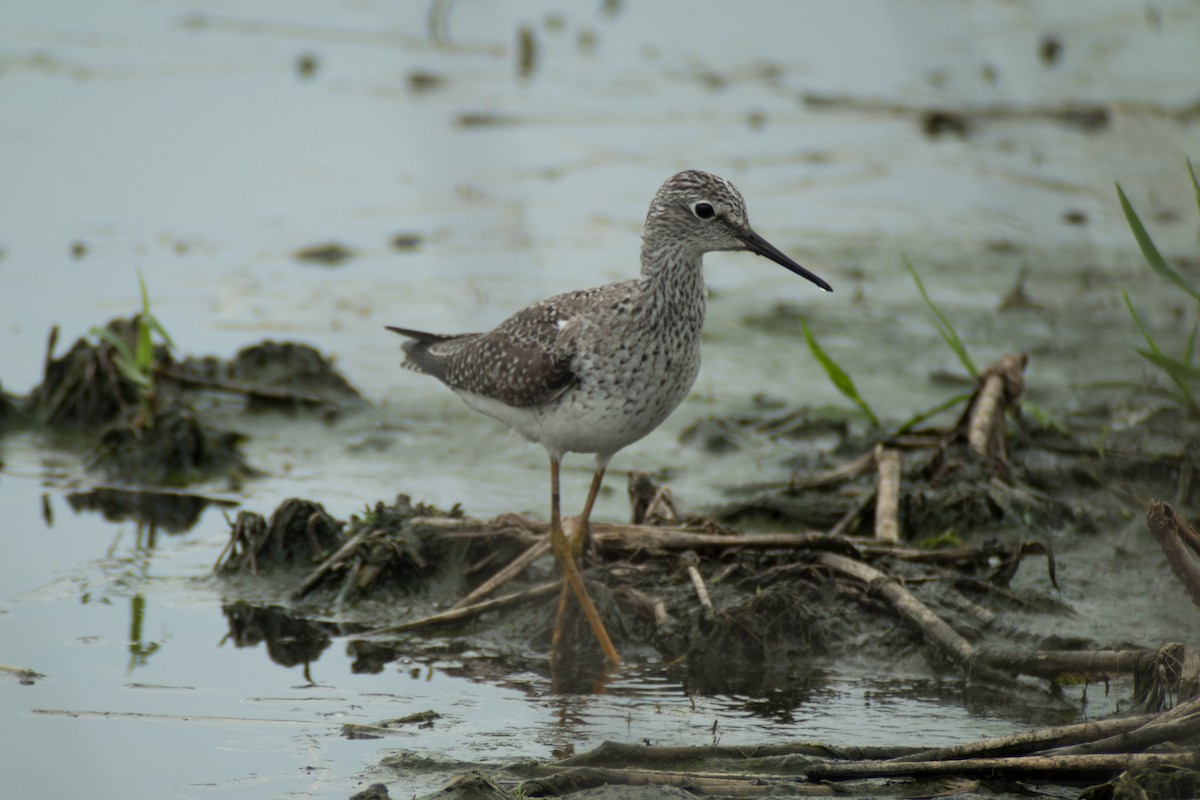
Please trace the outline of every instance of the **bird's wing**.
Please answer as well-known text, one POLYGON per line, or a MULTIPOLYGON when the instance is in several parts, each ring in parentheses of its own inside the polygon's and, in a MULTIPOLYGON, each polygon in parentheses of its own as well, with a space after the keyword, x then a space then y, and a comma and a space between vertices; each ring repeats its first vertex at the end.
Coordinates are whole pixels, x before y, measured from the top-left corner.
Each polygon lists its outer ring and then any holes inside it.
POLYGON ((617 284, 595 289, 564 293, 519 311, 490 332, 448 336, 396 328, 391 329, 414 340, 403 345, 407 355, 406 366, 435 377, 453 388, 494 399, 514 407, 528 407, 552 402, 576 382, 577 377, 572 370, 576 339, 590 324, 590 312, 624 285, 617 284))

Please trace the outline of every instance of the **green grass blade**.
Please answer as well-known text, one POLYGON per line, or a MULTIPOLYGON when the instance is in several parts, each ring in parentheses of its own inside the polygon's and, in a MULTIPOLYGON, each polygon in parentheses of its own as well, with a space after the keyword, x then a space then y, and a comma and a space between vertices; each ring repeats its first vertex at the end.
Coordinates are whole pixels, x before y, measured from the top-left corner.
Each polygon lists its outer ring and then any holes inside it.
POLYGON ((1190 366, 1194 363, 1194 359, 1195 345, 1198 333, 1200 333, 1200 318, 1194 321, 1186 343, 1182 360, 1185 363, 1190 366))
POLYGON ((1165 372, 1178 389, 1180 402, 1194 413, 1200 413, 1200 404, 1193 395, 1190 384, 1193 380, 1200 380, 1200 371, 1191 365, 1165 355, 1158 346, 1156 342, 1145 328, 1126 291, 1122 291, 1123 299, 1136 327, 1148 345, 1149 350, 1135 350, 1139 355, 1165 372))
POLYGON ((145 317, 151 329, 159 335, 169 350, 173 350, 177 349, 171 337, 154 315, 148 315, 145 317))
POLYGON ((150 313, 150 305, 146 286, 142 272, 139 267, 137 271, 141 298, 143 316, 148 316, 150 313))
POLYGON ((126 342, 111 330, 107 328, 92 327, 89 332, 98 339, 112 346, 117 354, 116 361, 123 360, 131 364, 135 363, 133 355, 126 342))
POLYGON ((1119 199, 1128 223, 1147 262, 1161 277, 1177 285, 1195 299, 1200 302, 1200 294, 1187 283, 1176 271, 1171 268, 1158 250, 1126 196, 1118 182, 1116 186, 1119 199))
POLYGON ((973 394, 968 393, 955 396, 946 401, 941 403, 930 409, 919 413, 904 423, 896 430, 896 434, 903 434, 930 418, 957 405, 970 400, 973 396, 973 394))
POLYGON ((1156 354, 1161 354, 1161 351, 1156 342, 1145 328, 1129 297, 1127 291, 1123 291, 1122 294, 1125 304, 1138 331, 1143 337, 1152 352, 1156 354))
POLYGON ((902 255, 905 264, 916 285, 921 296, 933 315, 935 327, 946 343, 957 356, 964 367, 973 378, 978 378, 979 372, 951 322, 932 300, 928 294, 915 268, 906 255, 902 255))
POLYGON ((147 372, 153 367, 153 343, 150 324, 143 316, 137 325, 136 364, 140 370, 147 372))
POLYGON ((1200 368, 1188 364, 1161 353, 1147 350, 1135 350, 1141 357, 1158 367, 1165 372, 1176 382, 1200 381, 1200 368))
POLYGON ((1198 181, 1197 176, 1190 159, 1187 159, 1187 166, 1193 185, 1194 193, 1198 208, 1200 211, 1200 181, 1198 181))
POLYGON ((121 359, 115 359, 114 362, 120 372, 131 382, 143 388, 152 388, 153 382, 147 374, 132 363, 121 359))
POLYGON ((866 402, 859 394, 851 378, 817 343, 806 322, 802 320, 802 328, 804 336, 810 350, 837 389, 860 409, 874 427, 879 427, 879 420, 866 402))
POLYGON ((100 340, 111 345, 116 352, 113 362, 120 372, 131 382, 142 387, 148 387, 152 385, 152 381, 146 373, 140 370, 126 342, 109 329, 105 328, 92 328, 90 332, 100 340))

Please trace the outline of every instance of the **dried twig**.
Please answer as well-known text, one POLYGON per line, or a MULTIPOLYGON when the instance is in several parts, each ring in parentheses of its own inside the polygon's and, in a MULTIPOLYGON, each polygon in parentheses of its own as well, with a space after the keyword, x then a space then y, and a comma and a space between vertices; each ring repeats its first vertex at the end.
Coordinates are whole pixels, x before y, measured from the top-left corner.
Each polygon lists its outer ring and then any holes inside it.
POLYGON ((302 597, 314 588, 324 575, 341 563, 344 559, 355 551, 362 541, 378 531, 374 528, 364 528, 344 544, 333 554, 313 570, 293 593, 293 599, 302 597))
POLYGON ((502 585, 520 574, 538 558, 550 550, 550 541, 548 536, 540 539, 528 548, 507 565, 466 595, 451 607, 451 611, 466 607, 489 595, 502 585))
POLYGON ((1023 756, 1004 758, 977 758, 943 761, 902 762, 896 761, 880 762, 827 763, 811 766, 805 770, 809 780, 843 780, 876 777, 929 777, 955 774, 1025 776, 1037 775, 1069 778, 1115 774, 1131 768, 1154 766, 1193 768, 1200 764, 1200 753, 1148 754, 1122 754, 1023 756))
POLYGON ((154 372, 160 377, 178 384, 203 389, 243 395, 255 399, 278 403, 299 403, 307 405, 337 405, 337 400, 332 398, 295 390, 269 386, 262 386, 211 379, 183 371, 162 366, 156 366, 154 372))
POLYGON ((707 796, 736 797, 753 797, 770 795, 781 789, 786 789, 788 796, 832 796, 835 792, 831 786, 798 784, 793 776, 752 773, 709 772, 597 767, 577 767, 566 769, 549 768, 541 768, 553 774, 527 781, 520 786, 521 790, 530 796, 560 796, 595 787, 608 786, 676 786, 707 796))
POLYGON ((1185 588, 1194 604, 1200 606, 1200 569, 1188 554, 1183 543, 1200 541, 1200 535, 1173 508, 1170 504, 1160 500, 1152 500, 1148 503, 1146 512, 1148 528, 1164 551, 1172 570, 1185 588))
POLYGON ((833 553, 823 552, 816 555, 816 561, 836 571, 860 580, 885 597, 900 614, 919 628, 929 641, 933 643, 969 674, 1007 685, 1013 682, 1011 678, 977 661, 977 651, 972 645, 892 577, 866 564, 833 553))
POLYGON ((593 538, 598 548, 630 551, 653 550, 688 550, 707 551, 734 548, 757 549, 823 549, 854 553, 857 549, 844 539, 817 532, 753 534, 707 534, 681 528, 651 527, 592 524, 593 538))
POLYGON ((1008 756, 1043 751, 1054 747, 1092 741, 1135 729, 1156 718, 1156 715, 1141 715, 1133 717, 1095 721, 1045 728, 1007 736, 984 739, 959 745, 922 751, 918 753, 898 757, 893 761, 944 761, 971 758, 1008 756))
POLYGON ((970 410, 967 428, 967 439, 971 448, 981 456, 996 455, 1002 459, 1006 458, 1004 440, 1003 417, 1006 406, 1014 402, 1024 390, 1024 379, 1023 372, 1027 359, 1025 354, 1006 354, 995 364, 985 370, 982 376, 983 383, 970 410))
POLYGON ((878 479, 875 509, 875 539, 888 543, 896 543, 900 542, 899 515, 900 485, 902 465, 902 456, 900 451, 884 447, 881 443, 875 447, 874 454, 878 469, 878 479))
POLYGON ((694 564, 688 564, 686 570, 697 596, 707 615, 710 616, 714 613, 714 607, 703 578, 694 564))
POLYGON ((1200 734, 1200 697, 1181 704, 1174 709, 1155 716, 1134 730, 1115 732, 1107 737, 1058 751, 1063 754, 1084 754, 1121 752, 1125 753, 1142 751, 1154 745, 1166 742, 1184 743, 1200 734))

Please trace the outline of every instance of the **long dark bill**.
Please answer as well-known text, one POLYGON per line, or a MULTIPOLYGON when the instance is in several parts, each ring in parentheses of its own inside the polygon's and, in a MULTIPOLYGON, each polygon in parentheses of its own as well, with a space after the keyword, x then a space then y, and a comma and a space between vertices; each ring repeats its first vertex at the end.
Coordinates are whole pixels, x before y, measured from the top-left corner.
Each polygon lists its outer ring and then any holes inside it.
POLYGON ((749 251, 769 259, 797 274, 809 280, 827 292, 833 292, 832 288, 828 282, 795 262, 755 232, 748 229, 744 232, 739 234, 739 238, 743 241, 749 251))

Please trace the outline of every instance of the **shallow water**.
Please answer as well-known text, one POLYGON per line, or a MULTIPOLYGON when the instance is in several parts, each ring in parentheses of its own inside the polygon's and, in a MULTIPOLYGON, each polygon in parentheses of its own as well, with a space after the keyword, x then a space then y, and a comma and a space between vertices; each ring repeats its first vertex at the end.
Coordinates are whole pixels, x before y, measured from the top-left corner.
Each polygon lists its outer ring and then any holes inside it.
MULTIPOLYGON (((718 503, 724 486, 785 478, 791 453, 764 439, 718 459, 677 437, 692 421, 748 407, 759 393, 789 404, 842 404, 796 333, 744 324, 783 304, 799 311, 886 419, 901 420, 947 396, 930 372, 955 369, 902 265, 906 252, 981 364, 1009 350, 1030 351, 1029 397, 1057 412, 1089 404, 1091 381, 1142 377, 1120 291, 1129 288, 1151 327, 1169 338, 1182 328, 1181 303, 1140 261, 1113 195, 1120 179, 1166 251, 1195 253, 1195 210, 1183 165, 1196 125, 1175 116, 1194 102, 1200 10, 1193 3, 979 3, 953 6, 917 0, 863 4, 631 4, 567 13, 550 4, 453 4, 446 47, 430 41, 427 7, 374 3, 209 3, 31 3, 0 28, 0 323, 0 381, 22 394, 38 381, 48 328, 60 324, 64 343, 137 306, 136 267, 144 271, 156 312, 185 353, 227 355, 263 337, 301 339, 328 353, 377 406, 337 427, 256 416, 248 459, 268 474, 237 491, 203 486, 265 512, 290 495, 314 498, 340 517, 401 491, 445 507, 462 500, 476 517, 517 510, 546 515, 545 455, 473 414, 433 382, 398 370, 398 343, 381 328, 389 323, 449 331, 485 328, 538 297, 634 274, 640 221, 653 190, 674 170, 698 166, 732 178, 744 191, 757 230, 835 285, 827 297, 761 259, 727 253, 709 257, 711 301, 702 374, 693 394, 662 429, 619 455, 597 515, 620 520, 628 513, 618 471, 671 469, 670 483, 686 508, 718 503), (909 109, 971 105, 1053 109, 1065 101, 1108 105, 1112 126, 1093 135, 1034 116, 979 122, 969 139, 926 137, 909 109), (294 251, 333 240, 357 252, 338 268, 296 263, 294 251), (1023 271, 1039 311, 996 311, 1023 271), (517 29, 530 27, 538 47, 529 76, 518 76, 517 29), (1062 42, 1062 59, 1047 65, 1037 55, 1048 36, 1062 42), (859 101, 818 109, 803 99, 815 95, 859 101), (416 235, 416 248, 392 249, 395 235, 416 235), (416 73, 442 77, 442 85, 422 91, 416 73), (304 55, 317 58, 311 79, 296 70, 304 55)), ((886 744, 916 729, 941 744, 1019 729, 1034 714, 975 706, 913 666, 886 678, 825 664, 791 710, 738 698, 687 698, 676 680, 633 668, 603 695, 555 697, 540 683, 505 688, 457 677, 454 663, 392 665, 381 675, 353 675, 338 639, 305 676, 227 642, 219 588, 206 577, 227 533, 219 509, 208 509, 191 532, 139 543, 136 525, 69 510, 65 495, 92 482, 75 454, 23 433, 0 440, 0 507, 11 557, 0 562, 0 660, 47 674, 36 686, 0 683, 0 724, 19 735, 0 754, 0 772, 22 796, 347 796, 362 771, 394 747, 457 760, 545 757, 555 748, 585 749, 607 738, 677 744, 723 743, 802 738, 849 744, 886 744), (431 708, 444 715, 432 728, 377 741, 342 740, 337 725, 391 718, 431 708)), ((1081 589, 1094 577, 1065 570, 1065 590, 1098 636, 1113 635, 1112 610, 1081 589)), ((1135 612, 1147 644, 1194 631, 1148 604, 1135 612)), ((577 456, 564 476, 568 506, 581 502, 590 466, 577 456)), ((433 789, 451 767, 415 779, 433 789)))

